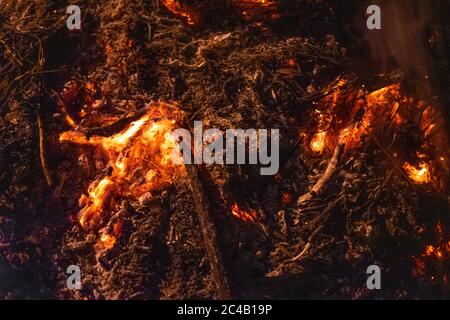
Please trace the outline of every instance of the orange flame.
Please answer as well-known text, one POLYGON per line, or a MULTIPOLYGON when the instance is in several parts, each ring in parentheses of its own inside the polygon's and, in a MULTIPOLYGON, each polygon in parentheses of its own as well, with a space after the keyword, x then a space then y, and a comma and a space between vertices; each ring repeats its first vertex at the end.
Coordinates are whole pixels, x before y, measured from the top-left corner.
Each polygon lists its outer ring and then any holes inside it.
MULTIPOLYGON (((170 161, 173 151, 178 146, 172 138, 171 133, 177 121, 167 118, 168 114, 176 116, 176 112, 172 106, 158 102, 143 116, 130 124, 127 128, 116 134, 109 137, 95 136, 87 138, 84 133, 77 131, 70 131, 62 133, 59 139, 62 143, 67 142, 92 148, 94 149, 94 154, 110 168, 110 172, 107 176, 103 175, 90 183, 87 196, 83 195, 79 200, 81 207, 79 221, 82 227, 89 228, 99 225, 106 216, 106 212, 112 212, 120 197, 130 197, 136 199, 148 192, 164 186, 180 171, 180 167, 170 161)), ((114 245, 116 237, 108 234, 103 234, 99 240, 107 247, 114 245)))
POLYGON ((89 205, 85 207, 81 214, 79 222, 80 222, 81 226, 85 227, 87 221, 91 219, 95 215, 100 213, 103 211, 105 202, 108 198, 112 187, 112 181, 108 178, 104 178, 99 181, 94 181, 89 187, 89 191, 88 191, 90 203, 89 205))

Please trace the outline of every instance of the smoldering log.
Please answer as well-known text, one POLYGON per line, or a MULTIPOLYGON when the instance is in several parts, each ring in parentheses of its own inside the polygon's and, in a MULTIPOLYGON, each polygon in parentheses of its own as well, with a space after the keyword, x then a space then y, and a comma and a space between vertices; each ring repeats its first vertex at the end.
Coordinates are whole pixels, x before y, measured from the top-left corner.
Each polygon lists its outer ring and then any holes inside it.
POLYGON ((198 217, 207 255, 210 263, 213 277, 216 283, 219 296, 220 299, 232 299, 233 296, 229 284, 228 278, 223 264, 223 260, 218 246, 217 233, 213 220, 210 215, 211 209, 210 201, 205 193, 203 189, 203 184, 201 180, 199 167, 195 165, 186 165, 186 169, 188 175, 198 217))

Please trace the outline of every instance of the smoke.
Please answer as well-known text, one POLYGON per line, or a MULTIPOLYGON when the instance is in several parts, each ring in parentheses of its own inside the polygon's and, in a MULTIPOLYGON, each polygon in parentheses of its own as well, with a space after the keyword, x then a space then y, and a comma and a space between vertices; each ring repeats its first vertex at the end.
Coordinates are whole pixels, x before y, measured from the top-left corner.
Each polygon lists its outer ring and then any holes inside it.
POLYGON ((372 61, 375 65, 376 69, 383 73, 391 70, 396 67, 406 74, 408 79, 414 79, 418 84, 420 93, 427 97, 431 97, 433 93, 432 76, 432 60, 429 52, 428 39, 429 28, 432 23, 433 15, 433 6, 432 1, 411 0, 407 1, 397 0, 372 1, 381 7, 382 17, 382 26, 381 30, 365 30, 364 32, 369 45, 372 61))

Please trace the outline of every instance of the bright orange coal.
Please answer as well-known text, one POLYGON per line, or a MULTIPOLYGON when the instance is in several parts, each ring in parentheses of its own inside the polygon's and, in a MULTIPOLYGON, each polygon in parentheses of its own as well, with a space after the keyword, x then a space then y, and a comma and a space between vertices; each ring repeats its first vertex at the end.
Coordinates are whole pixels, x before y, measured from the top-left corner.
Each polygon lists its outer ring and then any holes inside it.
POLYGON ((114 235, 106 234, 102 234, 100 237, 100 241, 104 247, 110 249, 108 248, 112 248, 115 246, 117 239, 114 235))
POLYGON ((380 145, 387 144, 386 140, 396 132, 411 130, 417 135, 421 143, 419 146, 411 146, 406 143, 384 148, 392 148, 388 152, 394 155, 403 154, 395 160, 401 162, 397 165, 402 168, 411 181, 417 184, 425 184, 432 183, 438 186, 439 178, 449 172, 448 154, 449 146, 442 115, 437 108, 402 94, 400 84, 393 84, 370 93, 363 87, 358 89, 344 90, 347 82, 341 78, 336 86, 335 90, 316 104, 314 114, 318 122, 315 134, 303 133, 309 136, 309 148, 312 152, 320 154, 333 150, 338 143, 344 143, 346 152, 360 146, 370 138, 377 141, 380 145))
MULTIPOLYGON (((177 121, 173 119, 179 112, 175 107, 164 103, 154 103, 148 107, 148 112, 138 119, 132 122, 124 129, 116 134, 106 137, 93 135, 89 139, 83 131, 70 131, 62 133, 59 139, 61 143, 69 143, 83 146, 83 152, 91 152, 97 165, 104 170, 90 184, 86 194, 82 195, 78 202, 81 207, 79 222, 83 228, 92 228, 102 225, 111 214, 116 211, 121 199, 126 198, 138 200, 143 196, 151 197, 149 193, 167 185, 181 169, 171 161, 172 153, 178 147, 171 135, 177 121)), ((103 233, 99 239, 107 247, 113 246, 116 241, 116 235, 107 234, 103 233)))
POLYGON ((417 167, 412 165, 407 162, 403 165, 403 168, 412 181, 413 181, 418 184, 425 184, 430 182, 430 173, 428 165, 424 162, 420 163, 417 167))
POLYGON ((266 17, 274 19, 278 18, 277 8, 278 4, 278 0, 233 0, 233 4, 241 13, 245 18, 251 18, 263 15, 266 17))
POLYGON ((324 150, 326 146, 326 132, 318 132, 320 133, 316 133, 310 143, 310 147, 313 152, 318 153, 322 153, 324 150))
POLYGON ((244 210, 239 207, 237 203, 233 203, 231 207, 231 212, 233 216, 246 222, 253 222, 253 223, 257 221, 257 216, 256 211, 252 209, 244 210))
POLYGON ((181 17, 187 24, 192 25, 197 25, 199 22, 199 14, 194 7, 185 5, 176 0, 161 0, 165 7, 169 10, 176 15, 181 17))

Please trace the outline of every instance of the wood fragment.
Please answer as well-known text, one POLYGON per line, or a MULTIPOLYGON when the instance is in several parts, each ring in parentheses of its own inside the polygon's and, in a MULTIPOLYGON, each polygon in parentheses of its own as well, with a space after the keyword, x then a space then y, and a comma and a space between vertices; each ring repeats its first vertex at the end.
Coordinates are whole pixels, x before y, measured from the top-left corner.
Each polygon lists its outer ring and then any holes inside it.
POLYGON ((297 204, 300 205, 311 200, 322 192, 326 183, 330 180, 334 173, 340 161, 344 148, 345 144, 339 143, 337 147, 335 148, 334 153, 324 173, 321 177, 315 184, 309 192, 303 195, 298 198, 297 204))
POLYGON ((321 212, 319 216, 316 217, 312 223, 315 225, 320 224, 311 234, 307 239, 307 243, 304 248, 301 252, 288 261, 292 262, 296 261, 302 258, 309 250, 312 246, 313 241, 316 237, 322 230, 325 226, 326 223, 332 212, 340 202, 345 198, 342 194, 341 196, 327 205, 325 209, 321 212))
POLYGON ((292 262, 299 260, 302 257, 306 254, 311 247, 312 245, 312 243, 317 234, 323 229, 324 225, 322 224, 314 230, 314 232, 310 235, 304 248, 300 253, 291 259, 289 260, 292 262))
POLYGON ((110 136, 125 129, 130 123, 142 117, 149 111, 151 106, 147 106, 139 110, 132 115, 127 117, 122 118, 115 122, 107 126, 100 127, 96 127, 85 129, 87 138, 94 135, 99 136, 110 136))
POLYGON ((49 172, 46 160, 45 152, 44 133, 43 124, 42 119, 40 113, 40 102, 38 105, 37 117, 37 121, 39 134, 39 150, 41 167, 47 183, 50 188, 53 185, 52 180, 52 178, 49 172))
POLYGON ((76 242, 73 242, 69 243, 65 246, 63 250, 67 252, 73 252, 80 251, 86 249, 89 245, 90 244, 86 241, 80 241, 76 242))
POLYGON ((406 182, 409 183, 410 186, 414 186, 413 182, 411 180, 401 167, 399 166, 397 162, 390 154, 383 145, 379 142, 377 138, 372 135, 367 128, 362 124, 366 131, 367 136, 375 143, 386 156, 391 162, 397 171, 404 177, 406 182))
POLYGON ((186 165, 188 175, 197 213, 199 220, 206 251, 210 264, 212 274, 217 286, 219 298, 223 300, 226 299, 232 299, 232 295, 228 280, 222 260, 218 245, 216 228, 210 215, 211 209, 210 201, 204 191, 200 175, 200 170, 198 166, 194 165, 186 165))

